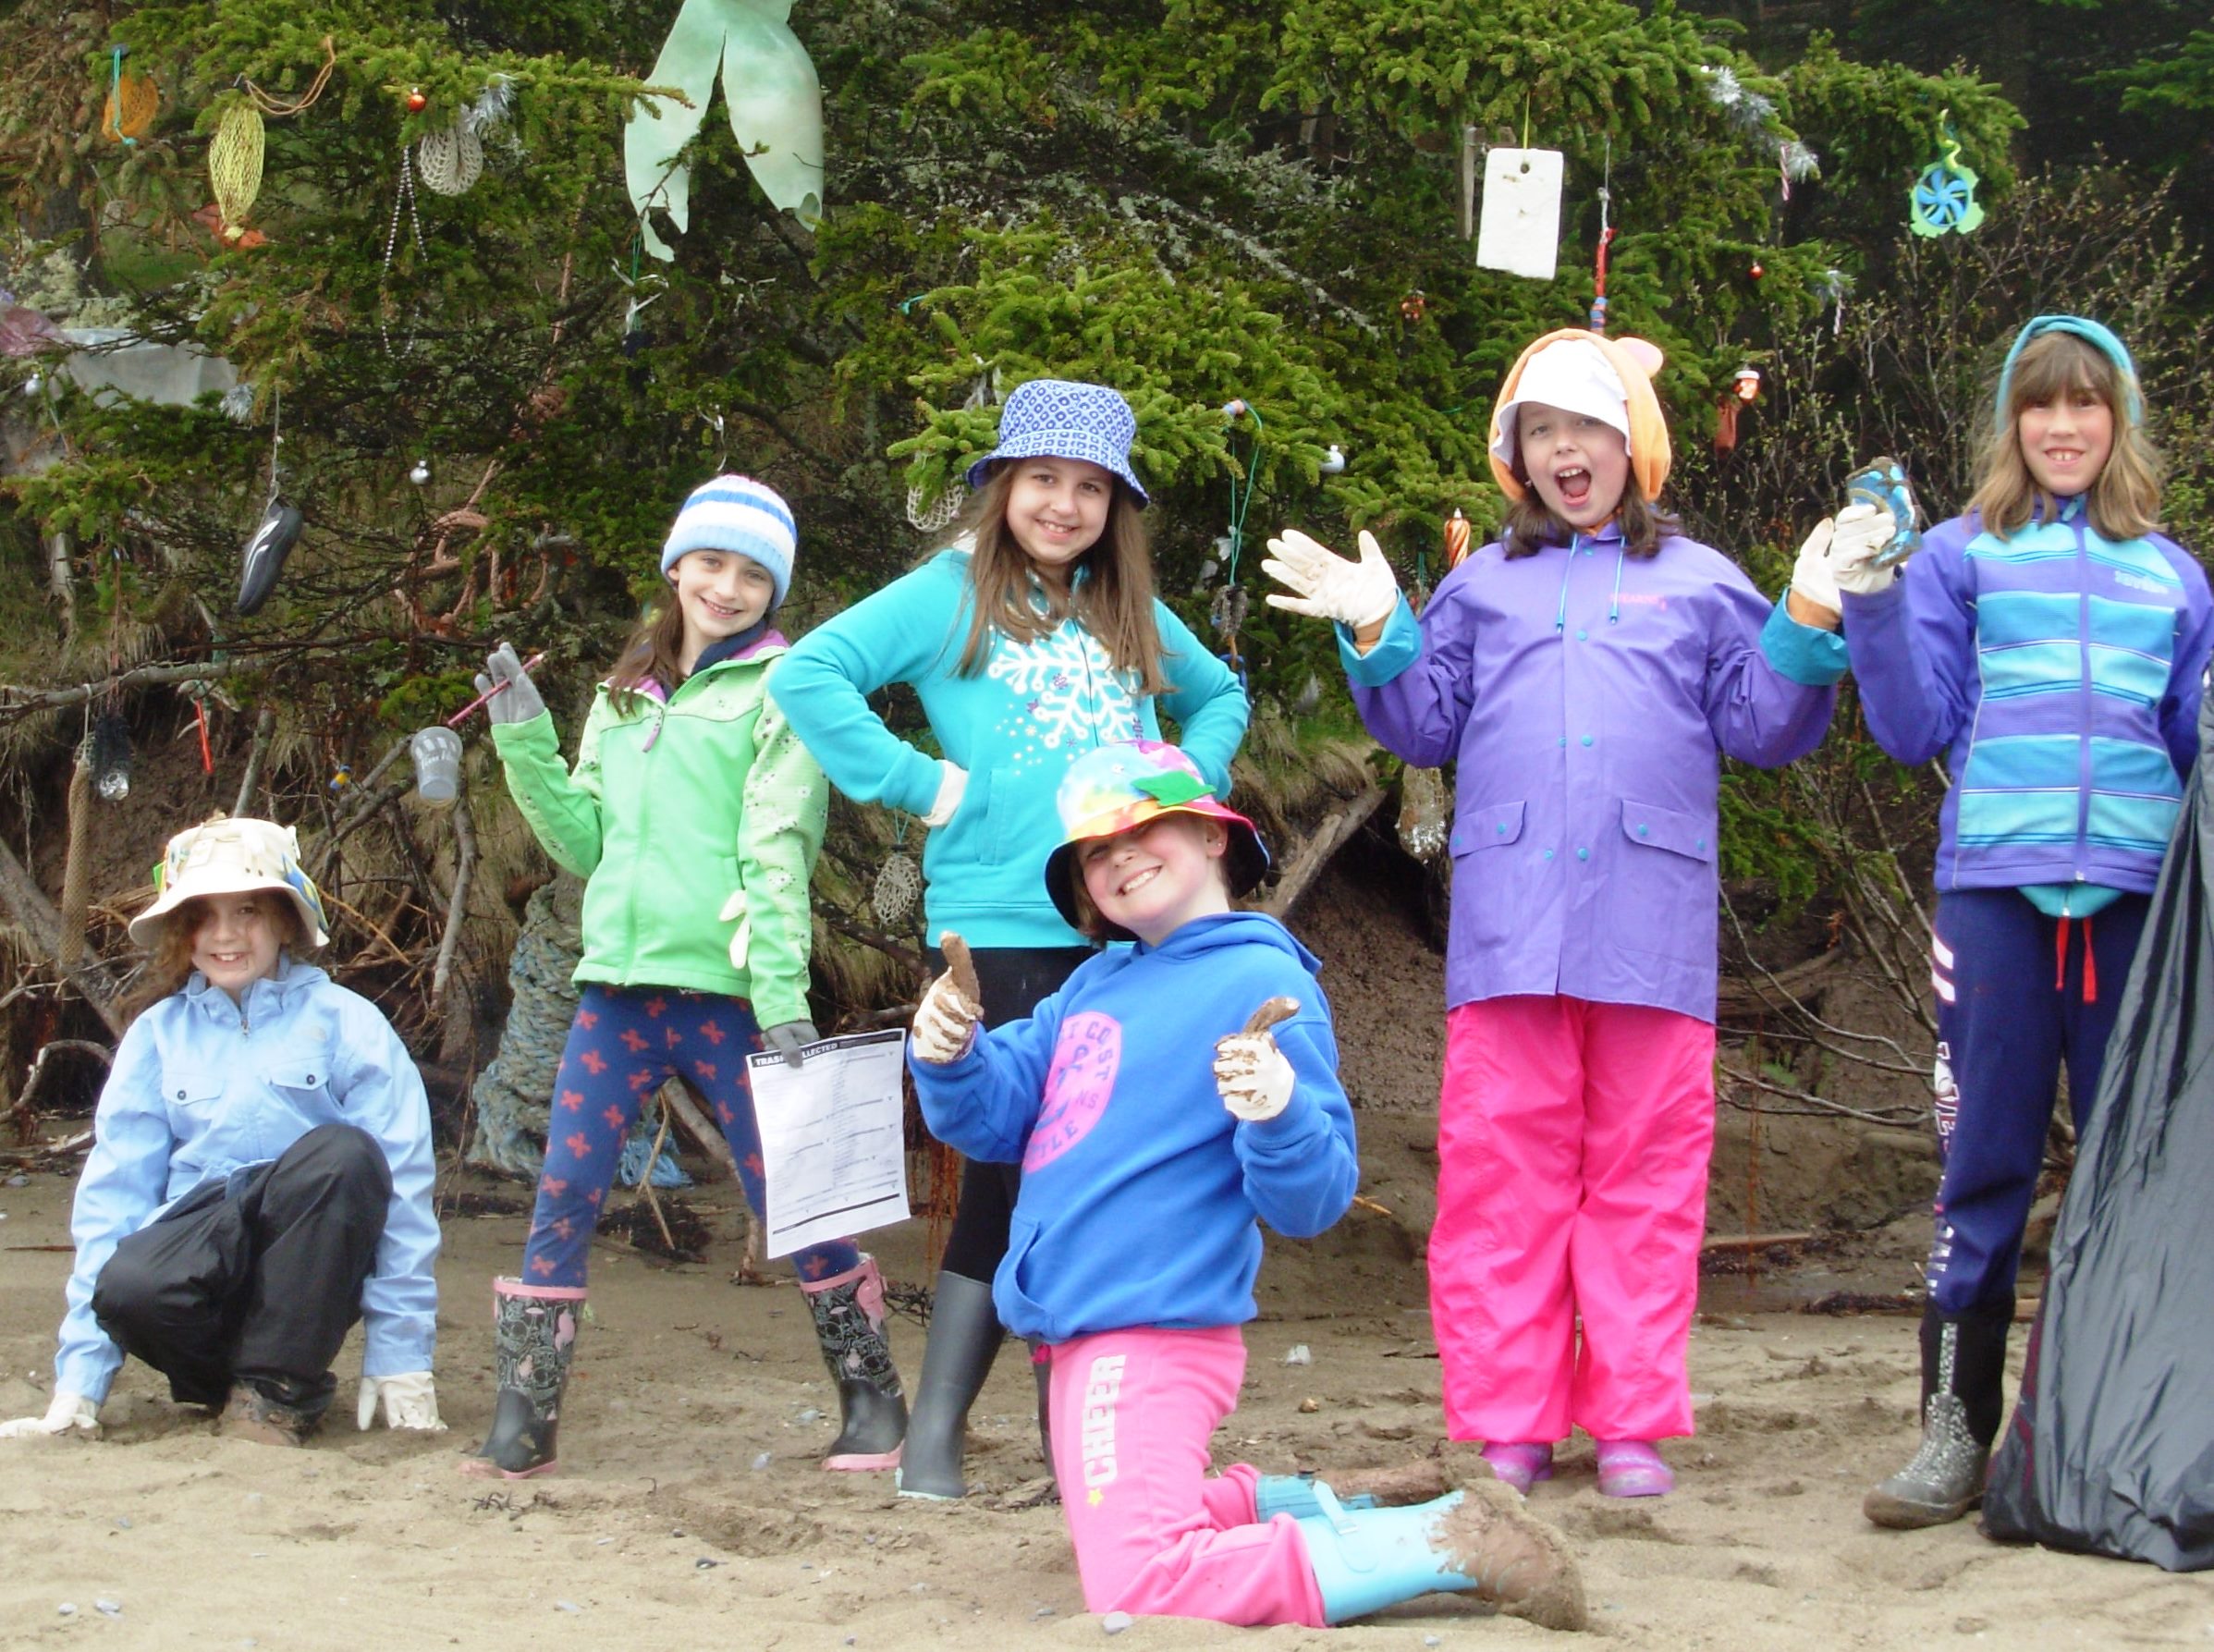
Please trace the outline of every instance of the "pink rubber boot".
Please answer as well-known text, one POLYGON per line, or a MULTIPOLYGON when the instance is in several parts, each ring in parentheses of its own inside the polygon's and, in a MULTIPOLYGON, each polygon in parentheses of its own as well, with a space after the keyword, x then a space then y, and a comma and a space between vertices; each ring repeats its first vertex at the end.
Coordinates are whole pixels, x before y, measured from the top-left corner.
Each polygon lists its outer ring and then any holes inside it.
POLYGON ((1533 1483, 1552 1478, 1552 1447, 1549 1443, 1488 1442, 1479 1453, 1490 1465, 1497 1480, 1527 1496, 1533 1483))
POLYGON ((1674 1490, 1674 1475, 1651 1442, 1637 1440, 1597 1441, 1596 1446, 1598 1488, 1603 1496, 1617 1498, 1661 1497, 1674 1490))

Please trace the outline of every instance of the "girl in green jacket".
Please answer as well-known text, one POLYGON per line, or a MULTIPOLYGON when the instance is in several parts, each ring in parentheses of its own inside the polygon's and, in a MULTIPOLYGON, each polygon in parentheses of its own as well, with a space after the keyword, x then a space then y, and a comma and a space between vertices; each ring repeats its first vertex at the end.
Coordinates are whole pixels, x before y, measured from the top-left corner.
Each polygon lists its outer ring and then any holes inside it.
MULTIPOLYGON (((562 765, 553 720, 509 645, 494 652, 480 680, 511 795, 550 857, 587 881, 581 916, 581 997, 556 1082, 547 1146, 520 1277, 495 1280, 497 1393, 492 1429, 470 1471, 516 1479, 554 1468, 558 1406, 573 1353, 591 1235, 642 1102, 673 1076, 701 1091, 724 1130, 753 1209, 764 1210, 759 1134, 746 1065, 748 1052, 773 1048, 796 1067, 817 1034, 808 1017, 809 884, 826 825, 827 789, 821 771, 763 692, 769 666, 787 647, 769 621, 787 593, 797 543, 793 515, 780 496, 753 479, 726 474, 695 489, 676 519, 660 557, 674 600, 639 630, 593 702, 572 769, 562 765)), ((884 1334, 883 1283, 874 1262, 842 1240, 799 1250, 792 1258, 841 1401, 843 1427, 824 1464, 835 1470, 894 1465, 907 1422, 903 1395, 884 1334)))

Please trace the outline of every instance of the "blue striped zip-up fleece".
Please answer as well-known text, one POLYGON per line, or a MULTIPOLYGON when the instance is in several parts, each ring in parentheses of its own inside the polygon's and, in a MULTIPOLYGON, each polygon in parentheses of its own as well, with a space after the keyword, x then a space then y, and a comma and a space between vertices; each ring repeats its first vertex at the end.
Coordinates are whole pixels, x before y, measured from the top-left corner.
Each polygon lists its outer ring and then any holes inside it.
POLYGON ((1972 515, 1936 527, 1898 582, 1881 594, 1845 598, 1847 645, 1872 735, 1898 761, 1919 765, 1945 750, 1953 784, 1944 804, 1935 880, 1939 889, 2082 883, 2142 892, 2152 888, 2196 748, 2196 714, 2214 625, 2207 577, 2194 557, 2162 534, 2110 543, 2092 529, 2078 500, 2069 500, 2058 519, 2034 522, 2004 539, 1985 531, 1972 515))

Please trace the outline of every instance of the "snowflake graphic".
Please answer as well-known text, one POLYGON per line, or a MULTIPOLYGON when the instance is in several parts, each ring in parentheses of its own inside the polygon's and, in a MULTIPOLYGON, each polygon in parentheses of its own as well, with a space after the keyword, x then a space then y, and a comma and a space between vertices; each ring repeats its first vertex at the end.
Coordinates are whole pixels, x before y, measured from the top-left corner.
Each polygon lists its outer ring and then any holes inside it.
POLYGON ((1115 669, 1104 646, 1080 625, 1070 621, 1039 642, 1024 645, 1001 640, 987 667, 987 675, 1015 696, 1015 717, 1022 735, 1031 736, 1046 751, 1141 738, 1143 730, 1138 704, 1125 677, 1115 669))

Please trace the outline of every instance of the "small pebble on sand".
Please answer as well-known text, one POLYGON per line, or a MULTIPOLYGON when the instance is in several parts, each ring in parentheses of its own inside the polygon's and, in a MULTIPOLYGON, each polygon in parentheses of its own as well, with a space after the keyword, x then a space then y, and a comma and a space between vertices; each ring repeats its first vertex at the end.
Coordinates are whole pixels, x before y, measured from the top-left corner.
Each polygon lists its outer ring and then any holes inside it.
POLYGON ((76 1615, 79 1608, 72 1602, 63 1602, 58 1605, 57 1611, 60 1616, 68 1617, 76 1615))
POLYGON ((94 1603, 95 1609, 104 1615, 111 1617, 120 1616, 123 1609, 119 1602, 106 1598, 97 1598, 94 1603))
POLYGON ((1130 1628, 1134 1621, 1131 1615, 1126 1612, 1115 1611, 1105 1615, 1100 1621, 1103 1631, 1108 1634, 1118 1634, 1130 1628))
POLYGON ((1285 1354, 1282 1363, 1288 1365, 1312 1365, 1313 1356, 1309 1345, 1303 1343, 1291 1345, 1285 1354))

